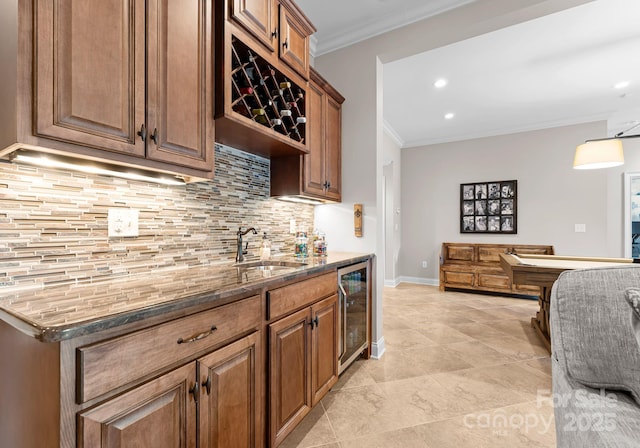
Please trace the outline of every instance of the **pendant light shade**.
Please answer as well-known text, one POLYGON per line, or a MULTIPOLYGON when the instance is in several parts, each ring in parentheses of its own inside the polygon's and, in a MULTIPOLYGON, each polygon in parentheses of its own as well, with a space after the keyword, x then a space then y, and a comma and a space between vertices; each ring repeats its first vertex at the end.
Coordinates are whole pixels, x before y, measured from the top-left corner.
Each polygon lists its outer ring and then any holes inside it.
POLYGON ((592 169, 607 168, 617 166, 624 164, 624 158, 622 141, 616 138, 610 139, 589 141, 578 146, 575 153, 573 167, 575 169, 592 169))

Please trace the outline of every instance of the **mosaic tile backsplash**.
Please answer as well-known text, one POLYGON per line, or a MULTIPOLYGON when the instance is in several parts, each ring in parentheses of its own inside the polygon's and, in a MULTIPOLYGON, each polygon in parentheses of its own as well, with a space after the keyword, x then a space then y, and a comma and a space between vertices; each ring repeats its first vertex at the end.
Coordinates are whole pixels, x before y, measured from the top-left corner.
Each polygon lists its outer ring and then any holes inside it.
POLYGON ((220 261, 234 261, 236 252, 236 230, 254 226, 261 233, 247 235, 249 256, 257 255, 263 232, 267 232, 272 245, 272 253, 293 253, 295 237, 289 233, 289 220, 296 219, 298 225, 311 231, 313 227, 313 205, 286 203, 269 197, 270 171, 269 160, 231 148, 216 145, 214 181, 172 186, 5 163, 0 163, 0 286, 26 286, 38 284, 53 284, 149 272, 159 268, 192 266, 220 261), (109 208, 131 208, 139 210, 139 236, 132 238, 107 238, 107 216, 109 208))

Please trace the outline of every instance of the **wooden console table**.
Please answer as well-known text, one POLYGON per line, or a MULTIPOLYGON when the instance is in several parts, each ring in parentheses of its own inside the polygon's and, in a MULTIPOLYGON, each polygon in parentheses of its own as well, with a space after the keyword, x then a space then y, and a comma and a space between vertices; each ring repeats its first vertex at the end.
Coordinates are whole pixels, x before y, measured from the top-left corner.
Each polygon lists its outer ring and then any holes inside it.
POLYGON ((459 289, 510 294, 541 296, 540 286, 513 282, 500 264, 500 254, 506 253, 527 254, 554 254, 553 246, 547 245, 488 244, 464 243, 454 243, 444 242, 442 246, 439 277, 440 283, 440 290, 451 289, 459 289))

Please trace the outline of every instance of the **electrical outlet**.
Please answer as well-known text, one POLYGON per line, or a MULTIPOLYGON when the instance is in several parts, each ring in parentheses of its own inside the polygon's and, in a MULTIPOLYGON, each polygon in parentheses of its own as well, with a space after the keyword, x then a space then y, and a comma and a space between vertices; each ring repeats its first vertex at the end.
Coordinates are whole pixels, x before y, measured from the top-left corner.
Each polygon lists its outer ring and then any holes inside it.
POLYGON ((576 233, 582 233, 586 232, 586 224, 575 224, 575 226, 574 228, 576 233))
POLYGON ((108 237, 137 237, 139 233, 139 227, 138 222, 139 212, 137 209, 109 208, 108 211, 108 237))
POLYGON ((427 261, 422 261, 422 268, 427 268, 428 266, 428 265, 427 261))

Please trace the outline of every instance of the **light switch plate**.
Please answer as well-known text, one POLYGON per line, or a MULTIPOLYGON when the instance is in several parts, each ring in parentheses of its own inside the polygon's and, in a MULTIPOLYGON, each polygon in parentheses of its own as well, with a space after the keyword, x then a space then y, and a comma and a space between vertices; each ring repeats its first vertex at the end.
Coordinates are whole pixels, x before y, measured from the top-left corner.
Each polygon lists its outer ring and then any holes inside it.
POLYGON ((578 233, 582 233, 586 232, 586 224, 575 224, 575 232, 578 233))
POLYGON ((139 227, 138 223, 139 211, 136 209, 114 208, 108 208, 108 237, 137 237, 139 234, 139 227))

